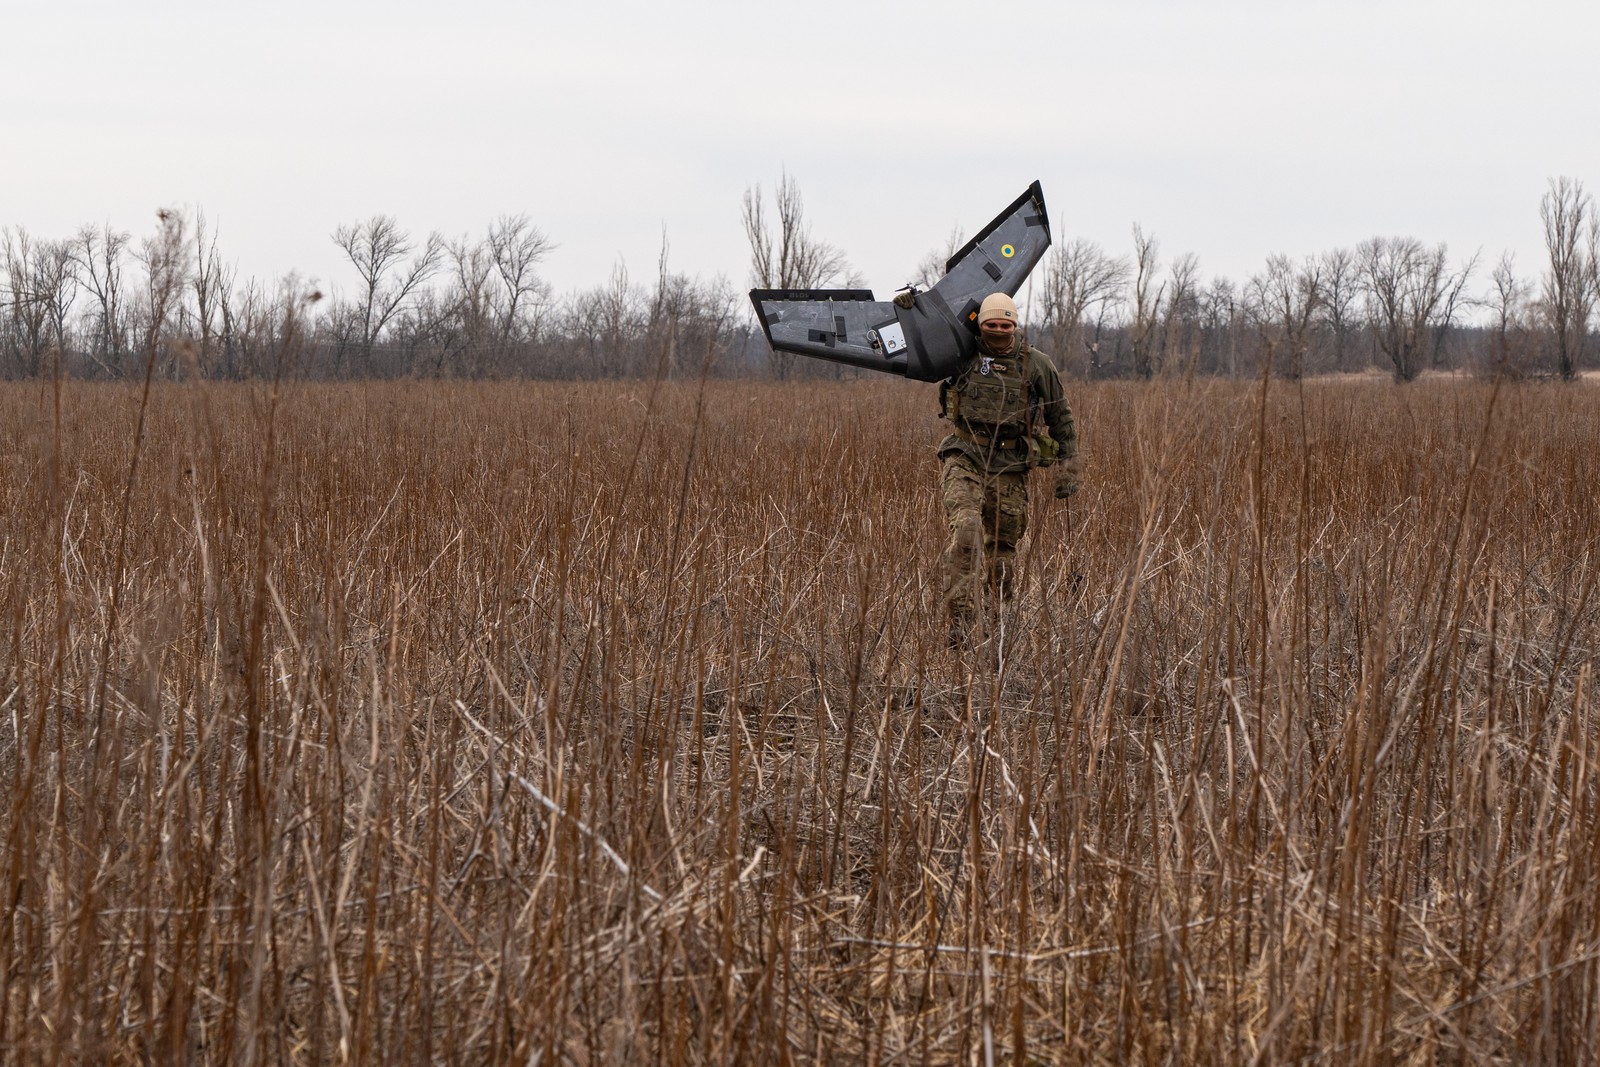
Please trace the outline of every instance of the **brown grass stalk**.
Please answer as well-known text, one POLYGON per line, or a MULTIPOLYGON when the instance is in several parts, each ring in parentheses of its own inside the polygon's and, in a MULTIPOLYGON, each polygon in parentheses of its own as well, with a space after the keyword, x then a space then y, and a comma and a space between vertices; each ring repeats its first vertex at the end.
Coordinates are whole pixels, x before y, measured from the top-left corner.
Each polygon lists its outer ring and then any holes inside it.
POLYGON ((1037 494, 1020 599, 996 618, 994 649, 948 652, 935 571, 942 541, 930 396, 908 383, 303 384, 288 375, 273 385, 24 383, 0 389, 0 764, 6 788, 0 1049, 15 1062, 1273 1063, 1591 1062, 1600 1050, 1600 711, 1595 702, 1600 398, 1583 389, 1425 381, 1402 389, 1362 382, 1093 384, 1072 390, 1086 446, 1085 490, 1067 506, 1037 494))

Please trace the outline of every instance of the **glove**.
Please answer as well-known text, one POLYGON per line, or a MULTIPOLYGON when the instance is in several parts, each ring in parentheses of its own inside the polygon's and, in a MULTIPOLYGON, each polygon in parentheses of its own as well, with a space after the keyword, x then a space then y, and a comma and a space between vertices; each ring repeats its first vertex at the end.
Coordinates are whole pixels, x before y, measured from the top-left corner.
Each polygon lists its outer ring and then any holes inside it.
POLYGON ((910 309, 914 306, 915 300, 915 291, 908 289, 896 293, 893 299, 893 303, 898 307, 905 309, 910 309))
POLYGON ((1078 457, 1074 455, 1063 459, 1058 463, 1054 491, 1054 496, 1058 499, 1068 499, 1076 493, 1079 487, 1078 480, 1080 473, 1080 463, 1078 457))

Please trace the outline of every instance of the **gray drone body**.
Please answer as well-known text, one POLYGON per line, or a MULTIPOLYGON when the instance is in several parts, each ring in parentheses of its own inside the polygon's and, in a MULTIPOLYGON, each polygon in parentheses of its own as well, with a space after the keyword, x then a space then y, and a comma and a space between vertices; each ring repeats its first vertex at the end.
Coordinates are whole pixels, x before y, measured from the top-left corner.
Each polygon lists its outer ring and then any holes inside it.
POLYGON ((772 349, 926 381, 937 381, 950 377, 976 351, 976 315, 983 298, 997 291, 1014 296, 1052 241, 1040 184, 1036 181, 946 263, 946 274, 928 290, 915 292, 911 309, 875 299, 871 290, 752 290, 750 295, 772 349))

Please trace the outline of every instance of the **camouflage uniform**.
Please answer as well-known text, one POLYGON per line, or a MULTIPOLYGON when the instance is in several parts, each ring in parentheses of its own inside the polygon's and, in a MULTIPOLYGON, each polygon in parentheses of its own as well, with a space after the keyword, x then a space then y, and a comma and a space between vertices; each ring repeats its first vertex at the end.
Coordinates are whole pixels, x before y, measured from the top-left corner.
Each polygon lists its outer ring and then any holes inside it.
POLYGON ((1026 531, 1028 512, 1027 474, 1034 467, 1060 462, 1058 484, 1076 483, 1077 445, 1074 422, 1056 370, 1047 356, 1018 337, 1010 355, 994 356, 980 352, 940 388, 941 414, 952 422, 954 431, 938 445, 948 540, 942 561, 944 602, 953 624, 969 624, 987 592, 1004 600, 1014 595, 1016 547, 1026 531), (1052 443, 1059 455, 1050 456, 1052 443))

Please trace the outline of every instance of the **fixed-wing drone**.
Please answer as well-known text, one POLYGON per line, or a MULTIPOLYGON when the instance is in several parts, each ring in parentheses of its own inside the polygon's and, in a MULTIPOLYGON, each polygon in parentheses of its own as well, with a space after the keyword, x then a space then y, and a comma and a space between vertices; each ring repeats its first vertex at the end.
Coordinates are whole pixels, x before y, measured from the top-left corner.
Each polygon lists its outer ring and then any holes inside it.
POLYGON ((946 274, 928 290, 913 291, 913 307, 904 308, 891 301, 877 301, 870 289, 803 290, 754 289, 749 294, 772 349, 928 381, 950 378, 976 350, 976 316, 983 297, 998 291, 1014 296, 1052 241, 1041 186, 1037 181, 945 263, 946 274))

